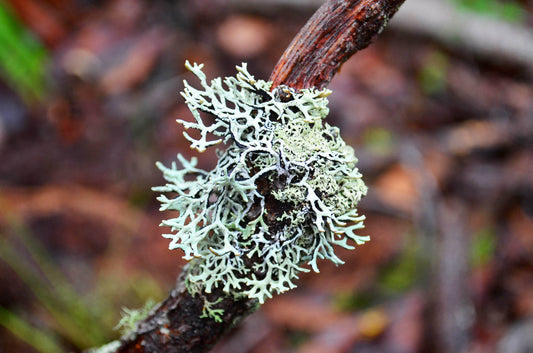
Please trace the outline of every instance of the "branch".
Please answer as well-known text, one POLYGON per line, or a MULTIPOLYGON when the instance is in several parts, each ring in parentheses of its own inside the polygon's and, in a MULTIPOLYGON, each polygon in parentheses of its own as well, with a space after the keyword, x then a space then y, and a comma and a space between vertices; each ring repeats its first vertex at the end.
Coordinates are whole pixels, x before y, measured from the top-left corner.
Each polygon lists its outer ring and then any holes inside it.
POLYGON ((187 290, 184 285, 189 269, 185 267, 178 279, 176 286, 171 292, 168 298, 156 307, 148 318, 139 323, 134 333, 122 338, 121 347, 111 352, 123 353, 165 352, 180 353, 206 352, 225 334, 244 318, 253 312, 258 306, 257 300, 244 299, 236 301, 218 289, 214 289, 213 293, 200 295, 192 297, 187 290), (211 318, 202 318, 205 300, 213 302, 218 298, 223 298, 222 302, 217 304, 217 308, 224 309, 223 322, 219 323, 211 318))
MULTIPOLYGON (((321 88, 326 86, 342 63, 358 50, 363 49, 381 31, 403 0, 331 0, 324 4, 301 31, 281 59, 271 76, 275 86, 285 85, 297 88, 316 86, 321 88)), ((172 290, 168 298, 151 311, 148 317, 137 324, 135 330, 123 337, 120 341, 88 352, 95 353, 122 353, 167 352, 171 353, 206 352, 225 334, 259 306, 257 300, 245 298, 236 300, 216 287, 210 294, 203 292, 193 297, 184 286, 189 271, 187 266, 178 278, 176 287, 172 290), (211 318, 203 318, 206 303, 216 303, 216 309, 223 309, 222 322, 216 322, 211 318)))
POLYGON ((274 82, 273 86, 286 85, 296 89, 313 87, 322 88, 326 87, 342 64, 356 52, 367 47, 378 34, 382 31, 404 0, 330 0, 320 7, 294 39, 277 64, 269 79, 274 82))
MULTIPOLYGON (((410 33, 418 37, 428 37, 451 47, 491 61, 500 61, 503 57, 505 61, 529 68, 533 67, 533 32, 528 25, 519 21, 515 22, 509 22, 495 17, 464 10, 449 1, 435 0, 410 0, 402 6, 402 10, 389 25, 396 30, 410 33)), ((323 4, 324 0, 269 0, 269 11, 313 11, 323 4)), ((231 0, 231 4, 235 10, 256 12, 264 8, 264 0, 231 0)))

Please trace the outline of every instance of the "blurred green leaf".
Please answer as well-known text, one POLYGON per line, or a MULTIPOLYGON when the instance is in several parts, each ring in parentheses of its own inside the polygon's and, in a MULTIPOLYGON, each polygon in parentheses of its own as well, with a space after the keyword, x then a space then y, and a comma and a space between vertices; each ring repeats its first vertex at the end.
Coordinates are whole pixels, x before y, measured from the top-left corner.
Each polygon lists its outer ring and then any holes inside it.
POLYGON ((381 274, 379 281, 381 288, 390 293, 399 294, 406 292, 422 279, 424 272, 420 270, 424 267, 424 259, 421 253, 421 246, 417 237, 413 236, 407 237, 404 245, 402 251, 396 259, 386 266, 381 274))
POLYGON ((363 137, 363 144, 373 153, 380 155, 387 155, 391 153, 393 149, 395 141, 394 140, 394 135, 390 131, 383 128, 376 127, 372 127, 365 130, 363 137))
POLYGON ((39 352, 44 353, 55 353, 64 352, 60 344, 51 332, 44 332, 34 327, 14 313, 0 306, 0 324, 16 336, 39 352))
MULTIPOLYGON (((17 219, 11 219, 8 227, 9 238, 0 234, 0 260, 8 265, 32 292, 36 300, 35 305, 44 308, 47 313, 42 319, 51 331, 40 331, 42 336, 48 335, 49 341, 56 341, 56 335, 81 350, 90 347, 99 346, 117 337, 120 333, 113 329, 119 321, 118 307, 125 306, 137 307, 143 305, 149 299, 161 300, 165 294, 160 285, 147 273, 138 271, 126 273, 121 269, 98 274, 92 291, 85 296, 77 292, 61 269, 36 237, 32 235, 24 223, 17 219)), ((17 332, 28 332, 32 329, 37 330, 19 317, 11 315, 5 314, 0 316, 0 325, 6 326, 14 335, 21 337, 17 332)))
MULTIPOLYGON (((100 324, 96 325, 95 320, 87 318, 86 313, 90 308, 83 305, 75 294, 71 293, 67 283, 46 273, 46 267, 39 267, 40 272, 36 272, 30 262, 24 260, 24 256, 5 238, 0 238, 0 259, 6 263, 30 289, 37 300, 50 314, 52 319, 51 325, 59 333, 67 338, 79 347, 86 347, 98 344, 104 342, 104 338, 101 332, 94 332, 95 329, 100 331, 100 324), (51 283, 49 278, 54 278, 51 283)), ((47 267, 51 266, 52 262, 50 262, 47 267)))
POLYGON ((458 8, 464 11, 468 11, 490 16, 496 18, 498 18, 510 22, 524 22, 526 15, 525 9, 518 3, 514 1, 488 0, 451 0, 458 8))
POLYGON ((333 300, 333 306, 338 310, 345 312, 353 312, 355 311, 369 308, 378 303, 382 298, 376 294, 375 288, 371 288, 360 292, 339 292, 334 295, 333 300))
POLYGON ((422 91, 426 94, 433 94, 441 92, 445 89, 448 70, 448 57, 443 53, 439 51, 435 51, 426 56, 426 60, 418 74, 418 81, 422 91))
POLYGON ((307 332, 302 331, 298 330, 288 330, 287 334, 289 342, 289 346, 294 349, 299 347, 306 343, 310 339, 311 335, 307 332))
POLYGON ((27 103, 31 103, 40 100, 44 97, 46 90, 46 65, 49 59, 47 51, 39 41, 28 29, 23 26, 5 1, 0 0, 0 77, 8 83, 27 103))
POLYGON ((494 255, 496 247, 496 234, 492 228, 486 228, 481 230, 474 234, 472 241, 471 250, 471 261, 473 266, 476 267, 484 265, 490 262, 494 255))

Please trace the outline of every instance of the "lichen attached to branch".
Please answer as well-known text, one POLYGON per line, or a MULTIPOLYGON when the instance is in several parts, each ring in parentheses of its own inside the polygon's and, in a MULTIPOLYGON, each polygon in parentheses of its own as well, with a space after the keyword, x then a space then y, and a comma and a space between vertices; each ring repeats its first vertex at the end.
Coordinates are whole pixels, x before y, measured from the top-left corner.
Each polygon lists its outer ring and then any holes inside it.
POLYGON ((192 88, 186 81, 183 96, 195 119, 195 123, 178 120, 187 129, 196 129, 201 133, 197 139, 184 132, 192 147, 202 152, 209 146, 226 143, 226 150, 218 151, 219 161, 212 171, 198 170, 196 157, 189 161, 179 154, 180 169, 174 162, 169 168, 157 163, 168 183, 164 186, 153 188, 157 192, 172 193, 173 198, 163 194, 158 199, 161 203, 161 210, 177 211, 176 217, 163 221, 162 225, 170 227, 171 232, 163 236, 170 239, 170 249, 182 249, 185 259, 192 262, 187 286, 192 295, 202 290, 209 294, 215 287, 236 297, 245 296, 258 299, 262 303, 274 294, 294 288, 298 273, 307 271, 306 264, 319 273, 317 259, 328 259, 337 264, 344 263, 334 252, 335 245, 353 250, 350 240, 360 245, 370 239, 354 232, 363 227, 364 216, 358 215, 356 205, 367 190, 356 167, 357 160, 351 147, 341 139, 338 128, 329 125, 323 121, 329 111, 327 107, 329 90, 304 89, 297 92, 287 87, 278 87, 271 93, 271 83, 256 79, 246 71, 246 63, 238 68, 236 77, 217 78, 208 83, 201 65, 186 63, 186 67, 200 79, 201 89, 192 88), (204 117, 204 113, 213 116, 215 120, 204 117))

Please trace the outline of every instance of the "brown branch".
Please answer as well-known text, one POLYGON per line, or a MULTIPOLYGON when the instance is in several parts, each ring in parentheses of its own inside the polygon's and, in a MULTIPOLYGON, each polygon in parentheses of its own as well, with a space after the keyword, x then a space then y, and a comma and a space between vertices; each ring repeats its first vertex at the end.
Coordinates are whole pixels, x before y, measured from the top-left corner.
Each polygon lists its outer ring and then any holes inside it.
MULTIPOLYGON (((275 87, 283 84, 297 89, 314 86, 321 88, 326 86, 338 70, 341 64, 357 51, 366 47, 376 35, 380 33, 387 22, 404 0, 330 0, 323 5, 300 32, 284 54, 271 75, 275 87)), ((191 297, 184 285, 188 270, 184 269, 169 297, 156 308, 152 312, 146 319, 139 323, 135 331, 121 339, 120 347, 106 352, 125 353, 167 352, 176 353, 206 352, 227 332, 259 306, 257 300, 249 299, 234 300, 219 289, 210 294, 201 294, 191 297), (224 298, 215 308, 225 310, 220 324, 209 318, 201 318, 205 301, 214 302, 219 298, 224 298)))
POLYGON ((141 322, 134 333, 122 338, 122 344, 116 353, 143 353, 147 352, 184 353, 206 352, 223 336, 245 317, 257 309, 258 305, 257 300, 246 299, 236 300, 228 296, 220 290, 214 289, 213 293, 191 296, 184 285, 188 271, 185 267, 178 279, 176 286, 171 292, 168 298, 159 305, 148 318, 141 322), (218 303, 215 307, 225 310, 220 324, 211 318, 201 318, 205 301, 215 302, 218 298, 223 298, 222 302, 218 303))
POLYGON ((404 0, 330 0, 320 7, 317 11, 297 35, 276 65, 270 77, 274 87, 281 85, 286 85, 297 89, 313 87, 322 88, 326 87, 342 64, 356 52, 367 47, 372 41, 383 29, 404 0))

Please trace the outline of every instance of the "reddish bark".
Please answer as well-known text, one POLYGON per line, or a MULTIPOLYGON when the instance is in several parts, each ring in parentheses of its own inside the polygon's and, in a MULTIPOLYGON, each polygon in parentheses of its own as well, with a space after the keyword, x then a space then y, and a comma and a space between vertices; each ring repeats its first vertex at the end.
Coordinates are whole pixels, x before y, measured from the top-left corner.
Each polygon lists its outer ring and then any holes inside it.
POLYGON ((317 11, 297 35, 276 65, 270 77, 274 87, 281 85, 286 85, 297 89, 313 87, 322 88, 326 87, 340 67, 354 53, 367 47, 372 41, 383 29, 405 0, 330 0, 320 7, 317 11))

